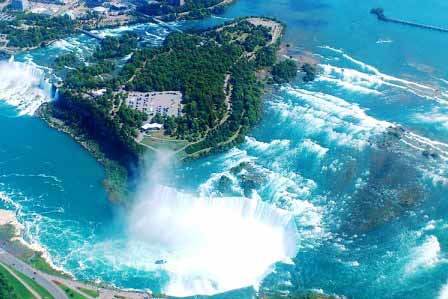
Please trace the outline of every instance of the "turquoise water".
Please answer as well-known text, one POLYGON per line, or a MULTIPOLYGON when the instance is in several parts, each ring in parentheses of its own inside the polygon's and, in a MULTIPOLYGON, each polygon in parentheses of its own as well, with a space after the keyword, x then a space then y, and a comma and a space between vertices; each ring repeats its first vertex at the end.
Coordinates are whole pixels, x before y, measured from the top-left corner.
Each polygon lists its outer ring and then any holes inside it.
MULTIPOLYGON (((394 24, 381 23, 368 13, 371 7, 384 6, 387 15, 448 28, 446 14, 448 4, 443 1, 361 1, 260 1, 239 0, 223 17, 177 25, 205 27, 244 15, 266 15, 278 18, 287 24, 286 41, 292 45, 292 51, 312 55, 320 64, 320 75, 315 82, 305 85, 298 80, 289 85, 279 86, 265 96, 264 119, 242 145, 222 154, 172 168, 163 182, 182 194, 191 193, 205 197, 243 196, 263 201, 292 214, 297 225, 297 251, 292 262, 281 263, 258 285, 261 290, 274 289, 287 291, 312 289, 353 298, 448 298, 448 270, 446 260, 448 245, 448 144, 448 67, 445 55, 448 44, 448 35, 394 24), (249 174, 256 176, 256 184, 248 184, 247 173, 237 173, 231 170, 242 162, 249 162, 249 174), (222 176, 230 178, 230 185, 224 187, 219 183, 222 176), (434 156, 423 155, 424 150, 434 156)), ((127 223, 128 212, 109 205, 101 185, 103 172, 96 162, 67 136, 49 129, 40 120, 27 116, 17 117, 18 111, 5 104, 0 107, 0 176, 0 192, 12 202, 3 204, 8 208, 17 209, 20 220, 27 225, 26 239, 41 244, 49 253, 53 262, 83 279, 101 280, 125 287, 164 290, 174 280, 169 263, 180 256, 168 256, 167 266, 156 266, 154 262, 164 256, 165 251, 132 237, 135 228, 127 223)), ((82 37, 64 41, 52 47, 16 57, 20 61, 30 60, 40 65, 47 65, 49 56, 65 51, 78 51, 85 56, 92 48, 92 40, 82 37)), ((189 268, 199 272, 177 274, 189 279, 194 275, 216 279, 215 289, 219 291, 238 283, 219 276, 222 264, 210 269, 189 268)), ((141 26, 134 29, 154 44, 160 43, 168 30, 154 26, 141 26)), ((202 226, 216 229, 222 235, 218 220, 205 218, 198 229, 195 222, 191 229, 208 237, 204 242, 213 241, 211 230, 202 230, 202 226)), ((210 289, 209 285, 184 283, 183 288, 199 292, 210 289)), ((236 223, 251 214, 238 212, 238 203, 229 208, 229 215, 237 214, 236 223)), ((271 212, 275 216, 263 214, 262 223, 272 225, 279 214, 271 212)), ((251 297, 251 290, 227 296, 233 298, 251 297)), ((184 232, 174 220, 167 232, 184 232)), ((148 222, 147 231, 160 229, 157 223, 148 222)), ((230 238, 226 240, 237 248, 239 240, 230 238)), ((205 211, 214 211, 212 203, 204 204, 205 211)), ((265 232, 256 225, 252 232, 265 232)), ((233 275, 243 271, 235 267, 233 275)), ((150 216, 161 216, 148 210, 150 216)), ((142 197, 150 196, 151 188, 142 197)))

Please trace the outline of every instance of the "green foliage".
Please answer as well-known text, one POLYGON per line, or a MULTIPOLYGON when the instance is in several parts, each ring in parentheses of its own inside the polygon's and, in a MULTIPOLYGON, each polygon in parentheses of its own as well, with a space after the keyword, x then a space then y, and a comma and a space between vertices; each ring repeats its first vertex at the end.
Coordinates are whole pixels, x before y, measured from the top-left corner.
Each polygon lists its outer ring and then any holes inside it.
POLYGON ((84 288, 78 287, 79 290, 88 295, 94 298, 95 298, 99 297, 99 293, 98 291, 84 288))
POLYGON ((17 14, 15 20, 4 22, 6 21, 0 22, 0 33, 7 35, 8 42, 7 46, 14 47, 24 48, 29 47, 44 46, 46 42, 64 37, 75 32, 75 22, 66 16, 50 17, 39 14, 28 13, 26 14, 17 14))
POLYGON ((305 63, 301 68, 304 73, 305 71, 305 76, 303 77, 303 81, 305 82, 309 82, 314 80, 316 76, 317 70, 316 66, 309 63, 305 63))
POLYGON ((272 72, 273 78, 276 83, 284 83, 288 82, 292 80, 296 77, 298 69, 296 62, 290 59, 286 59, 286 60, 276 64, 273 68, 272 72))
POLYGON ((6 288, 4 294, 2 294, 0 296, 1 299, 11 299, 15 298, 20 299, 36 299, 29 290, 18 280, 2 265, 0 263, 0 276, 1 274, 0 282, 0 286, 4 286, 6 288), (1 297, 3 295, 6 297, 1 297))
POLYGON ((254 74, 255 70, 253 64, 241 61, 233 67, 231 75, 233 88, 232 95, 232 111, 228 121, 209 132, 203 141, 191 145, 185 150, 189 155, 204 149, 210 148, 212 152, 219 151, 229 148, 243 141, 245 136, 249 129, 259 121, 262 112, 261 105, 262 86, 257 81, 254 74))
POLYGON ((161 0, 162 1, 141 4, 137 9, 141 12, 153 16, 157 16, 187 12, 192 13, 202 19, 204 13, 209 13, 205 9, 218 4, 224 0, 187 0, 183 6, 176 6, 171 4, 171 1, 167 1, 161 0))
POLYGON ((69 53, 57 57, 54 62, 54 64, 55 68, 59 69, 68 68, 77 68, 81 67, 82 63, 79 59, 77 55, 74 53, 69 53))
POLYGON ((1 272, 0 275, 0 299, 18 299, 18 297, 12 286, 6 278, 1 272))
POLYGON ((226 109, 224 101, 225 97, 223 89, 225 74, 229 71, 231 66, 241 54, 240 48, 230 44, 221 46, 200 36, 175 33, 168 36, 163 47, 159 51, 149 50, 132 58, 131 64, 142 65, 144 61, 149 61, 141 72, 126 87, 131 90, 145 91, 161 91, 178 90, 183 93, 183 103, 186 114, 185 118, 177 120, 177 125, 171 125, 172 120, 167 120, 167 129, 172 133, 177 126, 177 133, 179 137, 212 127, 221 119, 226 109))
POLYGON ((68 297, 68 298, 73 299, 87 299, 86 297, 77 292, 72 289, 61 283, 57 283, 57 284, 65 293, 68 297))
POLYGON ((64 87, 60 89, 60 99, 51 105, 52 115, 97 144, 99 152, 104 153, 105 157, 101 161, 106 167, 106 187, 110 193, 123 189, 126 184, 127 173, 138 160, 142 147, 135 142, 139 129, 146 118, 145 114, 129 108, 124 104, 125 90, 145 92, 156 91, 181 91, 183 96, 183 115, 179 117, 156 115, 152 121, 164 124, 165 134, 192 143, 186 149, 186 153, 196 155, 223 150, 242 142, 249 129, 259 121, 262 112, 261 105, 262 86, 255 77, 255 71, 260 68, 270 67, 275 63, 277 45, 265 46, 273 38, 266 27, 254 25, 246 20, 239 20, 231 25, 195 34, 173 33, 168 36, 161 47, 153 48, 138 48, 136 36, 126 34, 119 38, 105 38, 95 52, 88 65, 79 61, 75 56, 66 56, 58 58, 55 62, 60 68, 68 69, 65 74, 64 87), (131 53, 131 57, 123 66, 117 67, 115 60, 131 53), (226 103, 226 95, 231 92, 231 103, 226 103))
POLYGON ((54 299, 54 298, 45 288, 40 285, 34 280, 22 273, 13 269, 12 269, 15 273, 17 275, 30 287, 40 295, 42 299, 54 299))
POLYGON ((138 40, 137 35, 130 33, 125 33, 119 37, 111 37, 109 36, 102 40, 100 46, 97 47, 93 55, 96 59, 103 59, 120 58, 125 56, 131 53, 137 46, 137 42, 138 40))
POLYGON ((277 47, 273 45, 261 49, 257 54, 255 61, 257 68, 261 68, 274 65, 276 63, 277 47))

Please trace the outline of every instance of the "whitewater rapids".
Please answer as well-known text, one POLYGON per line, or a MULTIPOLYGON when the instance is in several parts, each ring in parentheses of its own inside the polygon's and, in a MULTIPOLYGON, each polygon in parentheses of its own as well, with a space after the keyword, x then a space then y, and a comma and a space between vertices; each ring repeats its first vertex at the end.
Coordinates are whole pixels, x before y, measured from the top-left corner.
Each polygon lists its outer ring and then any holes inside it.
MULTIPOLYGON (((296 253, 297 229, 293 217, 288 212, 276 208, 260 200, 244 198, 216 198, 196 197, 168 188, 158 186, 148 197, 133 208, 129 222, 131 243, 144 247, 148 257, 158 253, 157 258, 165 264, 161 265, 169 274, 169 281, 164 291, 172 296, 185 296, 201 294, 208 295, 249 286, 255 286, 267 274, 274 263, 287 260, 296 253)), ((143 257, 132 256, 138 259, 143 257)))
POLYGON ((52 96, 52 85, 45 76, 45 72, 34 64, 14 61, 13 58, 8 61, 0 61, 0 100, 3 100, 7 104, 13 106, 19 110, 18 115, 33 115, 40 105, 51 100, 52 96))

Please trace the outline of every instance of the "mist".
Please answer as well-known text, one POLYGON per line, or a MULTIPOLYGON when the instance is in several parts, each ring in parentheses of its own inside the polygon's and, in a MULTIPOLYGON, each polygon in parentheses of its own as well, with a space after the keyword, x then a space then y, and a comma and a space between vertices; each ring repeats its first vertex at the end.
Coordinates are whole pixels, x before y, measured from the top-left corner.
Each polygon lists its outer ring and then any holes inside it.
POLYGON ((158 268, 168 273, 169 281, 163 290, 166 294, 174 296, 186 296, 198 294, 209 295, 249 286, 255 286, 267 274, 274 263, 290 258, 296 253, 297 231, 293 217, 287 212, 276 208, 259 200, 240 197, 208 198, 180 191, 166 185, 168 181, 175 163, 173 154, 169 152, 159 152, 147 171, 145 180, 140 186, 136 200, 129 212, 128 221, 129 247, 136 247, 131 252, 140 252, 142 256, 132 256, 132 259, 145 259, 144 264, 153 263, 158 268))

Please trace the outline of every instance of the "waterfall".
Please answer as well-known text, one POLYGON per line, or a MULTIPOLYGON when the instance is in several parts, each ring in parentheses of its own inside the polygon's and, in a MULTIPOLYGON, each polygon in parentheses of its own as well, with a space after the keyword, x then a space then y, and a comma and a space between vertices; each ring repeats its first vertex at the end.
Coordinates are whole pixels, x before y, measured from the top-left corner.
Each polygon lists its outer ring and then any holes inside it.
POLYGON ((180 296, 203 294, 209 295, 243 287, 254 286, 267 274, 274 263, 293 257, 296 252, 297 230, 294 218, 286 211, 278 209, 260 200, 244 198, 209 198, 197 197, 165 187, 158 186, 143 200, 134 206, 129 221, 129 234, 132 246, 138 246, 145 256, 132 256, 135 263, 146 263, 150 258, 162 261, 162 268, 169 273, 170 280, 164 291, 169 295, 180 296))
POLYGON ((8 104, 17 108, 19 112, 19 115, 33 115, 40 105, 51 100, 55 96, 56 92, 53 86, 46 77, 44 71, 33 64, 15 61, 13 56, 7 61, 0 61, 0 100, 2 100, 8 104))

